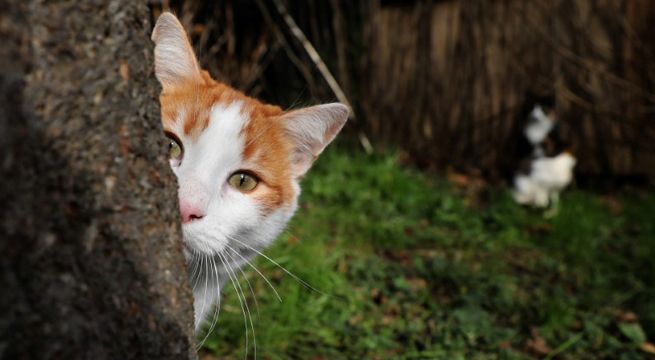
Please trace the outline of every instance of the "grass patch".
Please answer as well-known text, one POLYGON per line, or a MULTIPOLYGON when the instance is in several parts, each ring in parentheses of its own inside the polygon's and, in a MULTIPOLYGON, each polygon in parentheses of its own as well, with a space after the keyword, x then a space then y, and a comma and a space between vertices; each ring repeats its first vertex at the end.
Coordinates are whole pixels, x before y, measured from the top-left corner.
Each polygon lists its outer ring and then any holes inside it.
MULTIPOLYGON (((643 341, 655 340, 655 198, 654 192, 626 192, 611 198, 575 189, 564 194, 558 215, 546 220, 540 212, 515 205, 506 189, 494 189, 485 205, 472 207, 470 200, 443 180, 400 166, 393 155, 366 157, 335 148, 324 154, 303 184, 300 210, 288 230, 266 254, 322 292, 310 291, 262 257, 255 264, 275 286, 283 299, 282 303, 256 272, 246 269, 242 285, 247 290, 247 278, 256 297, 246 294, 253 313, 258 359, 522 359, 540 357, 563 359, 631 359, 648 358, 643 341)), ((205 356, 222 359, 244 358, 246 348, 246 331, 235 291, 226 288, 218 328, 205 344, 205 356)), ((250 358, 253 354, 252 337, 247 347, 250 358)))

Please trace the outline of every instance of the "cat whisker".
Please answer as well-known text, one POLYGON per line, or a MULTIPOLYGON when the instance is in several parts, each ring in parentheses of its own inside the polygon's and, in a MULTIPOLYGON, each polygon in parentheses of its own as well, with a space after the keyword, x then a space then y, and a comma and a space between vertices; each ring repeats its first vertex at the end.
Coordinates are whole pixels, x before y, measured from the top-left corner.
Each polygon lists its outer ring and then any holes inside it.
MULTIPOLYGON (((196 347, 196 351, 199 350, 210 335, 214 329, 217 322, 218 322, 218 318, 220 313, 220 287, 216 286, 218 303, 214 305, 215 307, 210 327, 207 331, 203 340, 198 343, 196 347)), ((218 283, 219 279, 218 268, 213 257, 209 258, 208 256, 208 260, 210 260, 212 269, 213 269, 213 273, 216 277, 214 283, 218 283)))
MULTIPOLYGON (((257 346, 254 325, 250 309, 247 302, 246 297, 240 282, 238 282, 236 273, 233 267, 228 264, 228 266, 231 270, 236 283, 238 287, 241 292, 245 307, 248 315, 248 319, 252 330, 254 357, 256 359, 257 350, 257 346)), ((244 274, 244 276, 251 290, 250 283, 244 274)), ((254 298, 257 308, 258 313, 258 305, 255 298, 254 298)), ((254 297, 254 291, 252 296, 254 297)))
POLYGON ((199 256, 195 251, 191 253, 192 257, 190 261, 191 262, 192 270, 190 276, 190 281, 192 285, 192 290, 195 290, 196 287, 200 276, 199 256))
POLYGON ((215 279, 214 279, 213 283, 217 284, 216 288, 217 294, 218 303, 214 305, 215 307, 214 313, 214 317, 212 323, 212 324, 207 334, 208 336, 212 332, 218 320, 218 317, 220 313, 220 286, 218 285, 220 280, 219 279, 219 273, 218 266, 214 257, 212 257, 211 259, 212 267, 213 265, 215 279))
MULTIPOLYGON (((249 289, 253 297, 256 309, 257 317, 259 320, 259 308, 257 299, 253 289, 249 280, 247 276, 241 267, 237 267, 237 268, 242 275, 243 278, 245 279, 249 289)), ((226 252, 225 251, 224 255, 229 257, 232 261, 232 262, 236 262, 235 258, 230 254, 226 252)), ((231 247, 230 250, 232 250, 231 247)), ((234 267, 233 270, 234 272, 234 267)), ((245 298, 245 293, 244 296, 245 298)))
MULTIPOLYGON (((320 293, 335 299, 337 300, 346 301, 346 297, 336 294, 321 292, 319 290, 319 294, 320 293)), ((284 236, 293 236, 293 235, 290 229, 286 228, 288 229, 284 229, 279 236, 280 238, 284 236)))
POLYGON ((228 245, 226 247, 233 252, 238 256, 248 265, 256 271, 264 280, 267 284, 273 291, 279 302, 283 302, 277 290, 264 274, 251 263, 251 261, 246 260, 239 252, 228 245))
POLYGON ((246 350, 247 352, 249 336, 249 331, 247 325, 245 309, 242 302, 241 297, 231 273, 228 267, 227 262, 221 255, 220 253, 217 253, 217 256, 221 262, 230 281, 234 289, 236 294, 239 301, 239 305, 241 309, 243 315, 245 331, 246 339, 246 350))
POLYGON ((194 289, 198 286, 200 285, 200 281, 202 281, 204 272, 203 271, 204 259, 204 255, 201 253, 194 250, 193 255, 194 266, 196 270, 194 277, 194 282, 193 287, 194 289))
POLYGON ((204 310, 207 300, 208 276, 207 278, 208 271, 207 262, 209 261, 205 261, 205 257, 201 255, 201 264, 205 266, 203 266, 205 277, 204 275, 205 280, 205 284, 204 291, 203 300, 201 308, 200 314, 204 314, 204 310))
POLYGON ((288 111, 293 110, 297 108, 303 101, 301 100, 303 96, 307 90, 307 85, 304 85, 302 89, 299 92, 296 98, 291 103, 291 105, 285 110, 288 111))
POLYGON ((322 291, 317 289, 287 269, 271 258, 260 251, 249 245, 239 240, 234 237, 226 236, 228 235, 222 234, 229 239, 234 241, 247 248, 253 251, 259 255, 263 257, 279 268, 298 282, 305 287, 320 294, 328 296, 333 296, 322 291))
POLYGON ((240 285, 227 260, 220 252, 216 255, 218 255, 223 264, 235 290, 237 296, 239 301, 244 319, 245 332, 246 338, 246 343, 245 345, 246 349, 245 358, 247 358, 247 354, 249 346, 249 340, 248 319, 250 320, 250 324, 253 332, 253 338, 255 357, 256 359, 256 340, 251 314, 245 298, 245 294, 242 298, 243 291, 240 285))

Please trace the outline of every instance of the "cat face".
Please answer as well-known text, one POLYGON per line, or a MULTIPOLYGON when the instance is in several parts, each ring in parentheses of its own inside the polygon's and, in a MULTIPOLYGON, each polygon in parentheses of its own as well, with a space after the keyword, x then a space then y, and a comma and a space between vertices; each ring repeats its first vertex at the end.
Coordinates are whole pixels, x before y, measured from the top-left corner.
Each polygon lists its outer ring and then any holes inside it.
POLYGON ((182 26, 173 15, 166 13, 159 18, 152 35, 155 45, 155 73, 163 88, 160 98, 163 126, 170 139, 170 164, 178 179, 180 211, 187 258, 192 253, 209 256, 238 250, 242 260, 270 244, 282 230, 295 211, 300 190, 299 181, 317 157, 342 128, 348 117, 348 108, 340 104, 327 104, 286 112, 279 107, 264 104, 212 79, 208 73, 200 69, 182 26))

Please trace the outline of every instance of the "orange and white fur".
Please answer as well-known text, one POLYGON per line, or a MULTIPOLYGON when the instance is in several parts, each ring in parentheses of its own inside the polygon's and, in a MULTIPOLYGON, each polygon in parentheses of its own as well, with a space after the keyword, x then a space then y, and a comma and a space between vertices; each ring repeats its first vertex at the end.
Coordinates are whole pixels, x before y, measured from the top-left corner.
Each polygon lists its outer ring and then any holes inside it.
POLYGON ((200 329, 203 323, 219 300, 222 286, 236 275, 236 271, 247 264, 280 234, 296 210, 300 191, 299 182, 317 157, 343 127, 348 117, 349 108, 337 103, 316 106, 284 112, 280 107, 264 104, 222 83, 213 80, 207 72, 200 69, 186 33, 177 18, 168 12, 159 17, 151 36, 155 44, 155 74, 163 88, 160 98, 163 127, 170 139, 170 163, 179 185, 179 203, 186 256, 192 278, 196 330, 200 329))

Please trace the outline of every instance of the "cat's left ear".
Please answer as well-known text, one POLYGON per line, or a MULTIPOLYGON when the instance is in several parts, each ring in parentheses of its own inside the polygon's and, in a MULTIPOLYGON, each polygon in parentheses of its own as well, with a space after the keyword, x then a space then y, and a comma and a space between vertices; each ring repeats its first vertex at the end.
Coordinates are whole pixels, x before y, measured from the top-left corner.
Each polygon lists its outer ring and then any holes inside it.
POLYGON ((164 89, 173 86, 187 82, 197 81, 201 81, 201 71, 186 33, 183 27, 177 18, 171 13, 165 12, 158 19, 153 30, 151 38, 155 43, 155 70, 156 76, 164 89))
POLYGON ((349 114, 349 108, 342 104, 336 103, 313 106, 288 112, 282 117, 285 129, 292 144, 292 151, 291 155, 292 169, 294 176, 298 178, 302 177, 309 169, 315 160, 329 143, 332 141, 347 121, 349 114))

